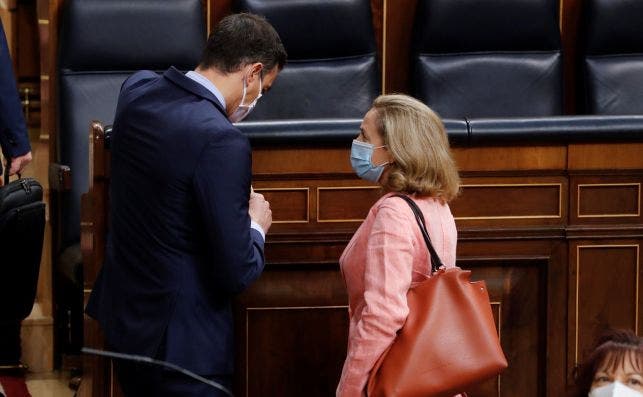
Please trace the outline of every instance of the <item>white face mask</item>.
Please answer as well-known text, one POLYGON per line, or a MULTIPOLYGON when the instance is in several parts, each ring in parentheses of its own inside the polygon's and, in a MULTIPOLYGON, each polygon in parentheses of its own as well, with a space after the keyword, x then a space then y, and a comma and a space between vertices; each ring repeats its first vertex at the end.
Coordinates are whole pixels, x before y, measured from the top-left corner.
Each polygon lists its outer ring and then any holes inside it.
POLYGON ((256 99, 252 103, 245 105, 244 102, 246 95, 247 89, 247 85, 245 77, 243 83, 243 93, 242 98, 240 104, 234 112, 228 117, 231 122, 234 123, 242 121, 253 109, 261 96, 262 96, 262 81, 261 72, 259 72, 259 93, 256 99))
POLYGON ((607 385, 592 389, 588 395, 588 397, 642 397, 643 393, 641 393, 633 389, 628 387, 620 382, 616 381, 607 385))

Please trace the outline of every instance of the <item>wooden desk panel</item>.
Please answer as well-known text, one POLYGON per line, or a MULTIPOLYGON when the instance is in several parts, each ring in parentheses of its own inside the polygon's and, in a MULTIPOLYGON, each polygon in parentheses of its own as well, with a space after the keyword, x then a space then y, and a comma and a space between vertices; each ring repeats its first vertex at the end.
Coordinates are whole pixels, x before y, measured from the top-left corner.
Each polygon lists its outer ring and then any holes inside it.
MULTIPOLYGON (((575 325, 579 317, 581 346, 592 339, 598 328, 590 320, 598 313, 595 306, 583 305, 578 318, 573 292, 578 281, 581 291, 590 291, 597 278, 592 271, 577 281, 573 271, 576 256, 571 252, 582 236, 593 236, 592 244, 601 244, 606 238, 641 229, 639 185, 642 173, 633 167, 638 160, 625 158, 609 164, 617 167, 604 170, 605 160, 578 159, 578 145, 574 146, 574 160, 567 159, 572 146, 556 146, 455 148, 454 153, 461 171, 463 186, 461 196, 451 204, 459 231, 458 264, 474 269, 474 277, 487 279, 503 344, 510 362, 507 372, 471 391, 472 396, 511 396, 516 395, 561 396, 571 384, 570 375, 576 358, 575 325), (615 214, 618 208, 629 217, 586 217, 582 215, 615 214), (628 169, 628 175, 621 175, 618 166, 628 169)), ((272 350, 242 356, 237 392, 245 396, 271 395, 275 392, 296 395, 310 380, 300 356, 301 340, 279 338, 284 329, 297 329, 316 340, 322 337, 319 330, 342 321, 334 310, 346 304, 337 267, 338 258, 370 206, 382 194, 378 189, 357 179, 348 167, 348 148, 291 148, 285 149, 262 148, 255 151, 254 186, 269 196, 278 220, 291 220, 273 225, 266 247, 267 270, 256 285, 242 295, 237 311, 241 329, 248 329, 249 324, 260 324, 266 332, 273 332, 280 353, 268 354, 272 350), (253 384, 254 376, 246 377, 266 362, 268 356, 287 367, 291 359, 300 364, 289 369, 288 387, 263 380, 253 384), (253 310, 277 298, 284 309, 253 312, 253 310), (284 278, 284 265, 290 275, 284 278)), ((310 346, 306 352, 312 359, 325 352, 334 358, 322 362, 323 395, 332 390, 327 375, 340 368, 343 358, 338 349, 345 346, 345 331, 332 330, 336 339, 331 350, 310 346)), ((265 337, 263 333, 258 341, 247 340, 243 349, 258 349, 265 337)), ((626 156, 634 156, 638 145, 621 144, 626 156)), ((612 321, 604 321, 602 325, 619 325, 612 321)))
MULTIPOLYGON (((451 204, 459 231, 458 265, 473 269, 474 279, 486 279, 502 344, 511 365, 506 372, 470 391, 470 396, 563 396, 572 383, 571 373, 599 330, 609 325, 638 328, 640 324, 640 245, 643 240, 643 224, 640 213, 640 186, 643 175, 643 165, 637 169, 638 157, 609 162, 609 170, 601 158, 568 161, 567 153, 578 148, 554 146, 526 147, 455 149, 463 181, 463 194, 451 204), (618 298, 608 292, 618 288, 618 298)), ((236 396, 327 396, 334 391, 345 355, 347 334, 346 291, 338 266, 338 258, 372 204, 381 194, 380 189, 355 177, 349 167, 347 148, 265 148, 255 149, 253 186, 270 200, 275 219, 266 244, 267 267, 262 277, 235 301, 237 360, 235 390, 236 396)), ((105 363, 94 362, 103 369, 92 372, 95 390, 100 387, 107 396, 115 383, 105 363)), ((619 144, 626 156, 638 155, 638 144, 619 144)), ((91 326, 87 327, 90 346, 100 340, 91 326)), ((95 274, 95 268, 85 274, 95 274)))

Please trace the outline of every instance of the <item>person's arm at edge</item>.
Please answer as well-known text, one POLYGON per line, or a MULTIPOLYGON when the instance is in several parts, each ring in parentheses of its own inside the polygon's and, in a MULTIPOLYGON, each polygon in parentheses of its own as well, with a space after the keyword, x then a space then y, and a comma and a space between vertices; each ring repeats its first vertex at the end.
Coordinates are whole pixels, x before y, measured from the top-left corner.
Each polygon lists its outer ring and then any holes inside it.
POLYGON ((17 89, 3 26, 0 21, 0 143, 5 157, 11 159, 10 174, 12 175, 21 170, 27 163, 31 161, 31 149, 25 121, 22 113, 21 104, 17 89))

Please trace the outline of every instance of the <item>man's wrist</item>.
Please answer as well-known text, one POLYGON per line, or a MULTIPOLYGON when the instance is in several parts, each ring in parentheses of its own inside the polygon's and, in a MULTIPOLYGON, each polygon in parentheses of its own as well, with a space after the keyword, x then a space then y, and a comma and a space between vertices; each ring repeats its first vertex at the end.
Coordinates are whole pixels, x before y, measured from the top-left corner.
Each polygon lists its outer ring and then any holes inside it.
POLYGON ((261 226, 256 222, 252 220, 251 221, 251 228, 257 230, 261 235, 265 243, 265 232, 261 226))

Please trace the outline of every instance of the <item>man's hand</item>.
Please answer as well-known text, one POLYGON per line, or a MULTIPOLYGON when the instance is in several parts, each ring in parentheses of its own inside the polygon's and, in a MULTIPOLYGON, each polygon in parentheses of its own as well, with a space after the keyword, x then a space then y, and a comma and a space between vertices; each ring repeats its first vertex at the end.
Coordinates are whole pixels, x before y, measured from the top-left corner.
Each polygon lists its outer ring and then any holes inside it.
POLYGON ((29 152, 28 153, 22 156, 16 157, 11 160, 11 164, 9 174, 12 175, 22 171, 25 166, 32 160, 32 154, 33 153, 29 152))
POLYGON ((250 195, 249 206, 249 213, 251 220, 255 222, 261 226, 266 234, 271 225, 272 221, 272 211, 271 213, 269 202, 265 200, 264 196, 262 194, 256 193, 252 190, 250 195))

